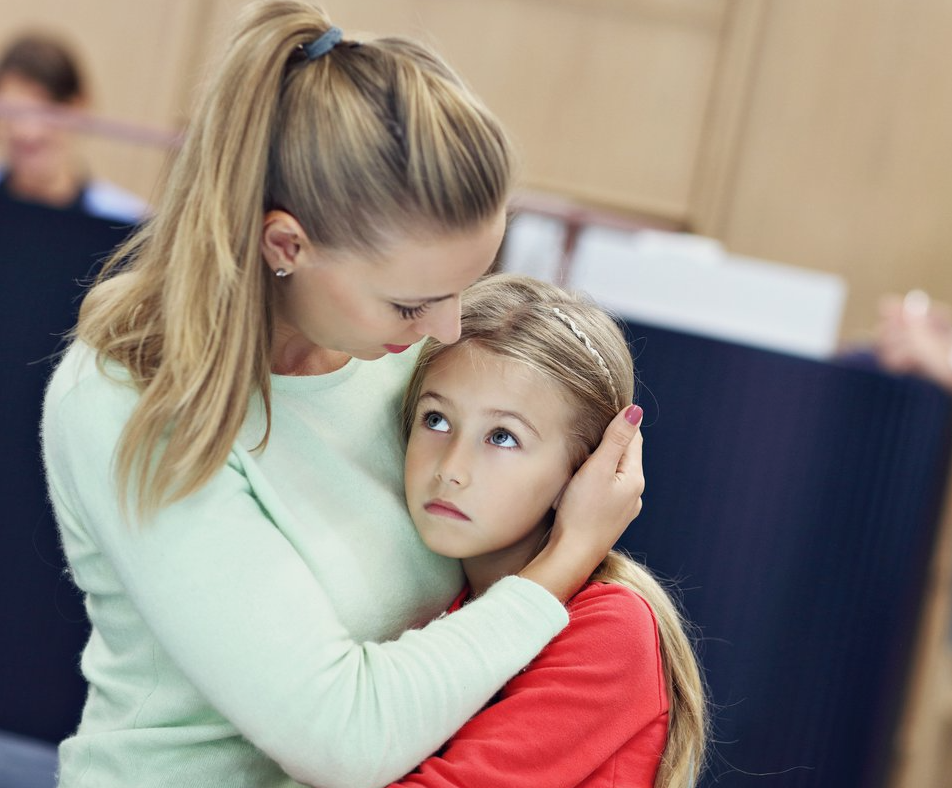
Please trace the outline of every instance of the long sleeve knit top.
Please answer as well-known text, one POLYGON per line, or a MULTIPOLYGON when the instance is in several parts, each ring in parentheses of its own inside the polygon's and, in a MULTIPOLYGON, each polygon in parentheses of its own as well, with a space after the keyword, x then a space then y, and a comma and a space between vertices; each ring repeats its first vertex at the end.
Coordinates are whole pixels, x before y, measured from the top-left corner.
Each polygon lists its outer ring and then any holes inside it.
POLYGON ((80 663, 91 688, 78 731, 60 746, 60 788, 147 788, 188 784, 192 788, 283 788, 300 783, 331 788, 371 788, 399 777, 432 752, 544 646, 568 621, 564 606, 538 585, 514 576, 500 581, 479 602, 434 621, 462 584, 458 564, 432 555, 417 538, 402 501, 402 449, 397 432, 396 407, 412 362, 412 352, 371 362, 351 361, 335 373, 311 377, 273 377, 272 434, 264 451, 252 451, 263 435, 264 416, 255 402, 225 466, 200 491, 162 509, 146 523, 124 521, 119 508, 113 466, 115 447, 139 395, 114 364, 101 371, 90 348, 76 342, 60 362, 47 391, 43 421, 43 451, 51 497, 74 581, 84 593, 93 631, 80 663))

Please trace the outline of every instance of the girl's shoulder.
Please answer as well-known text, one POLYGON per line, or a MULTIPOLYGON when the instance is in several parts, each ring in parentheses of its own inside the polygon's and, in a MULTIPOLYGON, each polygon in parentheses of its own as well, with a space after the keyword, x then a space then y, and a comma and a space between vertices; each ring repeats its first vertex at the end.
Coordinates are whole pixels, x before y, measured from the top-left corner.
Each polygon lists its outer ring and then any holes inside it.
POLYGON ((630 587, 622 583, 614 582, 591 581, 585 584, 572 598, 567 605, 571 609, 577 606, 608 605, 615 607, 643 610, 651 613, 651 608, 649 604, 643 597, 630 587))
POLYGON ((573 681, 593 691, 615 691, 621 682, 658 712, 664 709, 665 684, 658 629, 652 609, 640 595, 626 586, 616 583, 592 582, 583 587, 568 603, 569 623, 550 643, 530 666, 528 674, 538 674, 538 669, 562 668, 572 671, 573 681))
POLYGON ((569 628, 578 632, 584 632, 586 637, 596 629, 600 637, 615 638, 620 642, 631 644, 635 641, 657 645, 658 629, 654 612, 646 600, 632 589, 620 583, 590 582, 581 588, 567 605, 570 618, 569 628))

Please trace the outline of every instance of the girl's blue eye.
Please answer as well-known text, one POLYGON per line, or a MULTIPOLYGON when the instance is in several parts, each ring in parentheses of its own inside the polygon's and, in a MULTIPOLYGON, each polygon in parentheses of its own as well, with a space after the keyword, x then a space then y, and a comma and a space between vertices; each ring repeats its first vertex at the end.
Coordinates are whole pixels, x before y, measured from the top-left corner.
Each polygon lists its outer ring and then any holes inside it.
POLYGON ((424 413, 422 420, 425 427, 430 430, 440 432, 449 432, 449 424, 443 415, 434 411, 424 413))
POLYGON ((489 441, 492 445, 505 448, 515 448, 519 446, 517 439, 508 431, 501 429, 497 429, 492 432, 489 437, 489 441))
POLYGON ((404 320, 414 320, 420 318, 428 310, 430 303, 424 303, 413 307, 393 303, 392 305, 404 320))

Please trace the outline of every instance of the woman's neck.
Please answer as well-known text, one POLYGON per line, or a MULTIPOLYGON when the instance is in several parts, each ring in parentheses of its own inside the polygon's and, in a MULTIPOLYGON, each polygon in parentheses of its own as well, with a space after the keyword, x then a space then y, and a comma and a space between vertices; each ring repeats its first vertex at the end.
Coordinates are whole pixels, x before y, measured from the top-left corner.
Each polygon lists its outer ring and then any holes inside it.
POLYGON ((299 333, 277 327, 275 331, 271 356, 271 370, 274 374, 292 376, 305 376, 325 374, 339 370, 352 358, 345 353, 327 349, 309 342, 299 333))

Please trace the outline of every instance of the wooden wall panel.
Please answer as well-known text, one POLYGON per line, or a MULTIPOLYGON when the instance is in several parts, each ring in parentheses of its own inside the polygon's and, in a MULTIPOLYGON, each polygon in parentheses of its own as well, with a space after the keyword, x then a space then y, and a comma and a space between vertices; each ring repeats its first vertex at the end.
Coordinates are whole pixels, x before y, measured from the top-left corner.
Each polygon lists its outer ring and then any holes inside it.
POLYGON ((394 0, 385 4, 372 0, 329 0, 324 4, 344 28, 401 32, 427 39, 462 73, 506 125, 520 147, 525 185, 623 209, 683 221, 687 218, 693 178, 716 60, 726 2, 654 2, 487 0, 480 3, 447 3, 440 0, 394 0))
MULTIPOLYGON (((676 222, 686 222, 726 9, 732 0, 486 0, 481 3, 447 3, 437 0, 327 0, 328 11, 349 31, 400 32, 429 40, 462 72, 511 130, 522 154, 524 184, 624 210, 655 215, 676 222)), ((10 0, 0 0, 3 30, 8 35, 27 23, 65 31, 85 54, 101 115, 171 129, 182 123, 204 64, 214 57, 243 0, 172 0, 163 4, 101 0, 80 5, 61 0, 38 0, 27 8, 10 0)), ((137 146, 92 142, 88 147, 92 169, 145 195, 151 192, 165 154, 137 146)))
POLYGON ((850 299, 843 332, 849 338, 860 338, 875 323, 877 301, 884 292, 923 287, 947 300, 952 298, 952 277, 947 274, 952 246, 952 154, 952 83, 945 76, 952 64, 947 35, 952 26, 952 3, 930 0, 803 0, 797 3, 769 2, 735 166, 733 182, 724 189, 719 219, 700 229, 719 237, 734 251, 840 273, 849 281, 850 299))
MULTIPOLYGON (((952 22, 951 0, 607 0, 485 0, 479 3, 435 0, 325 0, 331 15, 348 31, 404 32, 431 41, 464 75, 510 128, 522 152, 524 184, 623 211, 658 217, 722 239, 731 251, 841 273, 851 286, 844 335, 859 338, 875 322, 875 305, 882 292, 922 287, 952 301, 952 278, 944 275, 952 238, 952 157, 945 151, 952 134, 952 83, 942 77, 952 63, 945 39, 952 22)), ((7 38, 24 25, 48 25, 69 35, 84 51, 101 115, 168 129, 182 124, 205 63, 214 57, 243 0, 90 0, 81 4, 66 0, 0 1, 0 37, 7 38)), ((115 142, 89 144, 92 169, 146 196, 153 190, 165 153, 115 142)))

